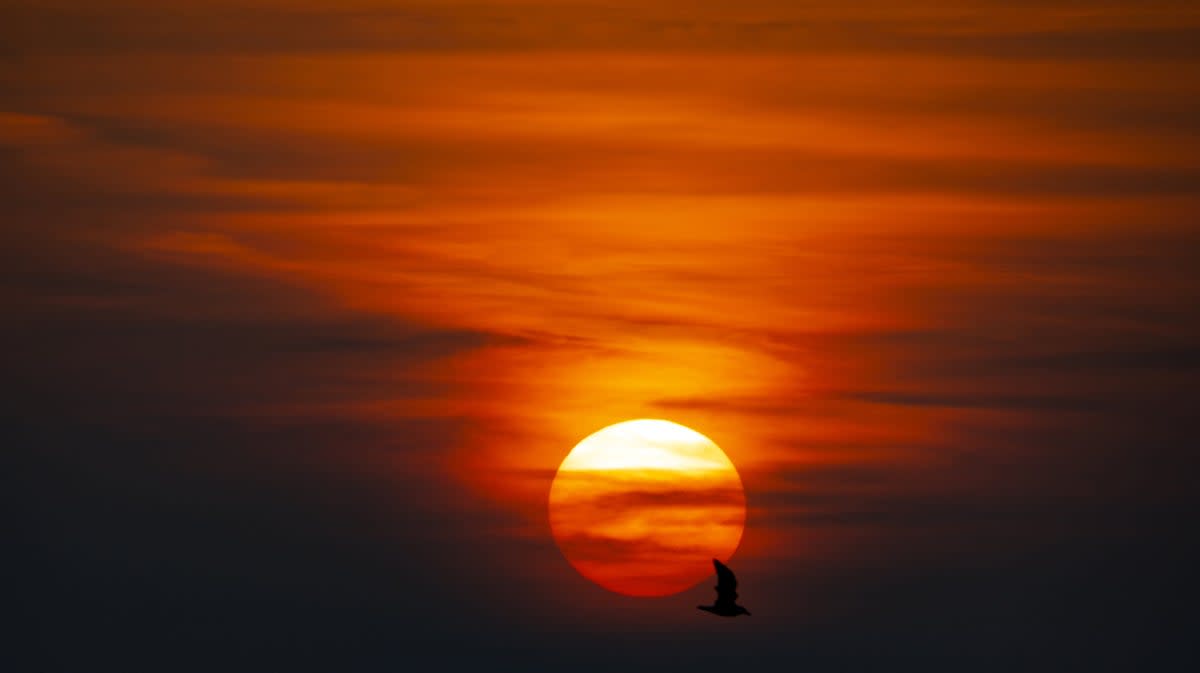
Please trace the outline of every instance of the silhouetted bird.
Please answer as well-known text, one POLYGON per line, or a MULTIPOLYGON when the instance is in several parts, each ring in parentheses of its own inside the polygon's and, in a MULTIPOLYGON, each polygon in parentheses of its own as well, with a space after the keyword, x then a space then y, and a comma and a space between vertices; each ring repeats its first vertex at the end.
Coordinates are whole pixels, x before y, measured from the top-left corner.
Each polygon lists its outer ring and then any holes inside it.
POLYGON ((736 604, 738 594, 736 593, 737 581, 732 571, 718 560, 714 558, 713 563, 717 576, 717 584, 714 588, 717 592, 717 598, 712 606, 701 605, 696 607, 720 616, 729 617, 735 617, 742 614, 750 616, 750 612, 743 607, 736 604))

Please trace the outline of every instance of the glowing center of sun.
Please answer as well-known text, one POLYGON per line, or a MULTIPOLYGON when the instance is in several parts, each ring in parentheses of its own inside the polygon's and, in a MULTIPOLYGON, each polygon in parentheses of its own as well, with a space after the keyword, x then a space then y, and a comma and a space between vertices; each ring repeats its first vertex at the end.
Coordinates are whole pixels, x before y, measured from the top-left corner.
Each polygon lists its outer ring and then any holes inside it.
POLYGON ((739 545, 745 522, 745 499, 741 480, 732 462, 712 440, 693 430, 669 421, 641 419, 623 422, 602 429, 581 441, 562 462, 551 488, 549 499, 550 524, 556 541, 569 563, 583 576, 612 591, 633 596, 663 596, 686 590, 712 574, 711 558, 728 559, 739 545))

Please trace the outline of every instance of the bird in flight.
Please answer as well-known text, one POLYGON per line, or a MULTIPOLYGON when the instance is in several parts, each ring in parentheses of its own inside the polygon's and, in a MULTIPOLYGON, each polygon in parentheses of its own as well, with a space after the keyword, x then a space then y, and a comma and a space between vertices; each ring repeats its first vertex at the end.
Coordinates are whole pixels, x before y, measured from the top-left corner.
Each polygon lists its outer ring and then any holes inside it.
POLYGON ((750 611, 735 603, 738 596, 736 592, 737 582, 736 578, 731 570, 714 557, 713 562, 717 577, 717 584, 714 588, 717 592, 717 597, 713 605, 698 605, 698 609, 710 612, 717 615, 727 617, 735 617, 742 614, 750 616, 750 611))

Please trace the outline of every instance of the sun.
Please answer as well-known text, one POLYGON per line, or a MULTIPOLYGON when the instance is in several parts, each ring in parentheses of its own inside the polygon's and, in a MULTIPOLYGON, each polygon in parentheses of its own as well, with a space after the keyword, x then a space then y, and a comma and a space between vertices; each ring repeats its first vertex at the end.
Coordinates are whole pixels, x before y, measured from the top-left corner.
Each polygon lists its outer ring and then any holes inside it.
POLYGON ((560 464, 549 494, 549 519, 554 538, 569 563, 583 576, 610 591, 633 596, 664 596, 686 590, 712 574, 711 558, 728 560, 741 541, 746 515, 744 488, 734 464, 713 441, 692 429, 666 420, 638 419, 607 426, 580 441, 560 464))

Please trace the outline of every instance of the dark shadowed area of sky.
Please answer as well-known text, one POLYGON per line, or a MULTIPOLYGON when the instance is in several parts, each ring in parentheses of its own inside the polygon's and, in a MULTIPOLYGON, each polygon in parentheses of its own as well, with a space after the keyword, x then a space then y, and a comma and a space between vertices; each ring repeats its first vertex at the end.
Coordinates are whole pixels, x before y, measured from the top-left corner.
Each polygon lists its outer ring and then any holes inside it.
POLYGON ((975 671, 1166 670, 1185 662, 1194 522, 1200 331, 1200 11, 1190 3, 996 2, 935 3, 532 1, 47 0, 0 7, 0 296, 3 300, 3 495, 13 521, 15 671, 381 671, 468 666, 515 670, 975 671), (732 561, 750 617, 722 621, 693 608, 713 598, 708 582, 667 599, 619 597, 588 582, 569 566, 551 538, 545 502, 555 470, 576 441, 627 418, 669 418, 712 437, 736 465, 746 490, 747 529, 732 561))

